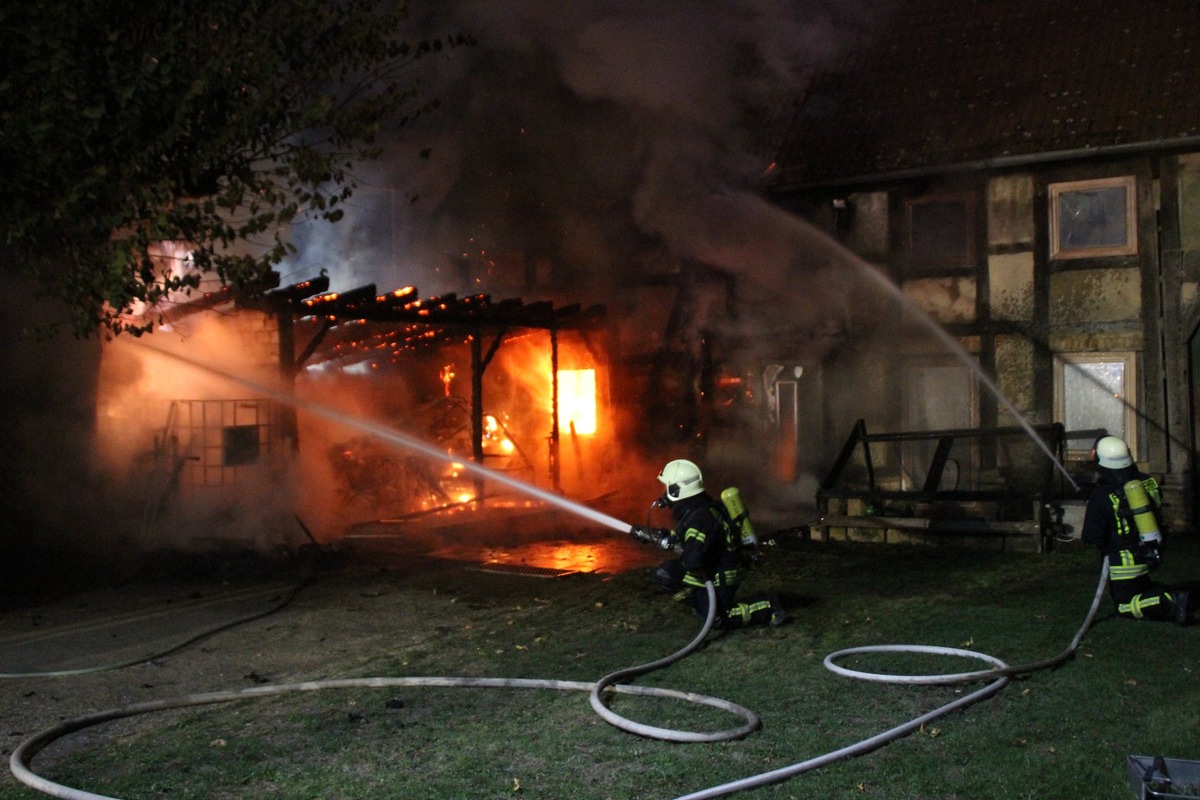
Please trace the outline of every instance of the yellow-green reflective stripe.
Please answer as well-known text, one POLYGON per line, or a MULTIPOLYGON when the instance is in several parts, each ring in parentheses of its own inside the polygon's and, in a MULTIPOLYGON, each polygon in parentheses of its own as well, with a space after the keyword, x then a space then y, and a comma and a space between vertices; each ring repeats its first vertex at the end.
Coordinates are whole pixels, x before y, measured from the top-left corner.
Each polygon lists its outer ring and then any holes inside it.
POLYGON ((762 610, 769 609, 771 605, 769 601, 759 601, 751 604, 740 603, 734 606, 729 612, 729 616, 748 618, 758 611, 762 610))
POLYGON ((1142 595, 1137 595, 1127 604, 1120 604, 1118 611, 1125 613, 1130 613, 1135 619, 1142 619, 1144 616, 1144 609, 1154 607, 1160 604, 1160 598, 1156 596, 1143 599, 1142 595))
POLYGON ((1126 580, 1138 577, 1148 573, 1150 569, 1145 565, 1137 565, 1126 567, 1111 567, 1109 574, 1111 580, 1126 580))
MULTIPOLYGON (((715 586, 721 586, 736 585, 738 581, 739 575, 738 570, 726 570, 719 573, 712 579, 715 586)), ((702 579, 695 577, 690 573, 687 573, 684 578, 684 583, 690 586, 704 587, 705 583, 702 579)))
POLYGON ((1114 493, 1110 493, 1109 497, 1117 527, 1117 536, 1129 535, 1129 528, 1128 523, 1119 513, 1121 498, 1122 497, 1114 493))

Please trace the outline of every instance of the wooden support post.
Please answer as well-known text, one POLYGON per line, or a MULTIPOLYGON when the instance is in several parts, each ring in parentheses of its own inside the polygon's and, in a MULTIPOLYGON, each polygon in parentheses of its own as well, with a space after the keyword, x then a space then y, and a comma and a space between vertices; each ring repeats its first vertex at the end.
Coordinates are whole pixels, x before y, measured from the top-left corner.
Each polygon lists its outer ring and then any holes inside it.
MULTIPOLYGON (((286 388, 294 394, 295 388, 295 379, 298 369, 295 354, 295 342, 294 319, 292 312, 288 310, 275 314, 278 336, 278 362, 280 374, 286 388)), ((283 403, 279 412, 280 438, 290 441, 292 452, 299 453, 297 410, 294 405, 283 403)))
POLYGON ((558 372, 558 339, 556 326, 549 329, 551 344, 551 360, 552 410, 551 431, 549 442, 549 462, 551 483, 553 490, 561 492, 560 467, 559 393, 558 372))
MULTIPOLYGON (((471 354, 472 362, 471 375, 472 397, 471 411, 472 451, 473 460, 482 467, 484 462, 483 441, 483 375, 503 340, 507 330, 499 331, 489 347, 485 356, 482 349, 482 329, 476 327, 471 336, 471 354)), ((482 501, 484 489, 484 480, 477 472, 475 480, 475 495, 477 500, 482 501)))

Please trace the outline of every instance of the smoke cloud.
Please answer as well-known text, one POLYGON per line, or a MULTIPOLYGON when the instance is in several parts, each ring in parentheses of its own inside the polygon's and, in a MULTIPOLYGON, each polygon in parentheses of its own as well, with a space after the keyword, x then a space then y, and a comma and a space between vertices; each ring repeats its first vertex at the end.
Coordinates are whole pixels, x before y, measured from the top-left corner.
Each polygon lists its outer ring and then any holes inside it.
MULTIPOLYGON (((441 107, 393 133, 385 160, 359 170, 360 187, 346 219, 334 226, 302 225, 296 234, 300 253, 286 268, 300 280, 317 268, 328 268, 337 291, 374 281, 382 289, 416 283, 423 294, 498 289, 495 265, 511 251, 554 261, 559 289, 604 303, 625 276, 642 268, 637 256, 651 245, 665 246, 676 257, 701 258, 755 272, 785 269, 793 256, 762 237, 710 226, 708 205, 718 196, 726 205, 755 194, 811 72, 845 55, 869 30, 875 15, 871 4, 801 0, 719 0, 704 3, 597 0, 580 2, 462 0, 411 5, 413 39, 469 32, 479 45, 446 51, 423 63, 416 77, 426 97, 438 99, 441 107), (697 246, 699 226, 707 227, 707 247, 697 246)), ((737 214, 756 216, 766 208, 751 204, 737 214)))
MULTIPOLYGON (((345 219, 335 225, 302 225, 295 231, 299 254, 283 271, 296 281, 327 268, 335 291, 374 283, 380 291, 415 284, 422 296, 477 292, 567 303, 602 303, 646 342, 662 335, 670 305, 650 310, 650 291, 637 296, 629 289, 645 271, 673 272, 682 260, 703 262, 738 276, 738 303, 754 312, 730 318, 721 302, 698 302, 691 325, 748 341, 777 340, 794 329, 788 357, 816 362, 841 341, 856 301, 851 279, 831 252, 818 253, 799 221, 763 198, 764 179, 812 73, 854 52, 881 21, 885 3, 832 0, 715 0, 703 1, 585 0, 581 2, 456 0, 411 4, 410 42, 466 32, 478 45, 445 51, 422 63, 414 78, 439 108, 388 134, 385 159, 358 169, 359 187, 345 219)), ((730 449, 725 460, 734 472, 761 456, 730 449)), ((636 475, 654 475, 659 465, 648 465, 636 475)))

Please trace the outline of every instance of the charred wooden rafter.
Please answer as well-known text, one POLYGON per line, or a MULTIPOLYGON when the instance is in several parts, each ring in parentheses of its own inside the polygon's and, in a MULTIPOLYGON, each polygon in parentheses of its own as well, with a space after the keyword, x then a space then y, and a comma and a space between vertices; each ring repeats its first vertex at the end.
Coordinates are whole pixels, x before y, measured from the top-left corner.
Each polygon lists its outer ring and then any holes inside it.
POLYGON ((549 300, 527 303, 513 297, 495 302, 486 293, 460 297, 454 293, 420 299, 416 287, 409 286, 379 295, 373 283, 344 292, 327 292, 328 280, 323 276, 264 296, 261 300, 278 313, 289 314, 300 329, 310 330, 309 343, 295 366, 375 356, 395 360, 409 353, 451 343, 462 343, 485 334, 499 334, 512 329, 562 330, 586 328, 605 315, 603 307, 595 306, 583 311, 578 303, 557 309, 549 300))
POLYGON ((317 277, 286 287, 267 292, 264 296, 265 301, 277 307, 280 303, 296 304, 311 296, 322 293, 327 292, 330 284, 329 275, 323 274, 317 277))

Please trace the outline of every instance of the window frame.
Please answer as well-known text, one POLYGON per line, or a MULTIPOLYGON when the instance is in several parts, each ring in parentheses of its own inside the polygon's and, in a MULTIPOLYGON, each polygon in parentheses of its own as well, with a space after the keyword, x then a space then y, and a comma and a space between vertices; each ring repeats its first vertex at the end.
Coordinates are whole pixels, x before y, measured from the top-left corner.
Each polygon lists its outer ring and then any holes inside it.
POLYGON ((974 191, 943 192, 904 199, 904 258, 907 278, 914 279, 966 273, 977 265, 979 245, 977 233, 979 201, 974 191), (954 203, 961 205, 964 212, 963 249, 959 253, 940 258, 919 257, 914 249, 914 212, 922 207, 928 207, 938 204, 948 205, 954 203))
MULTIPOLYGON (((1123 366, 1122 423, 1125 430, 1118 432, 1108 430, 1108 434, 1122 437, 1136 459, 1139 445, 1137 404, 1139 395, 1138 368, 1138 352, 1129 350, 1059 353, 1054 356, 1054 395, 1055 419, 1067 425, 1067 399, 1065 395, 1066 369, 1069 364, 1098 364, 1120 362, 1123 366)), ((1093 440, 1067 439, 1065 454, 1067 460, 1081 460, 1090 459, 1093 440)))
POLYGON ((1048 184, 1049 231, 1050 260, 1059 260, 1136 255, 1138 251, 1137 230, 1137 216, 1136 177, 1132 175, 1054 183, 1048 184), (1062 243, 1063 223, 1061 216, 1061 201, 1064 195, 1102 190, 1120 187, 1125 190, 1125 243, 1118 245, 1103 245, 1087 247, 1064 247, 1062 243))

